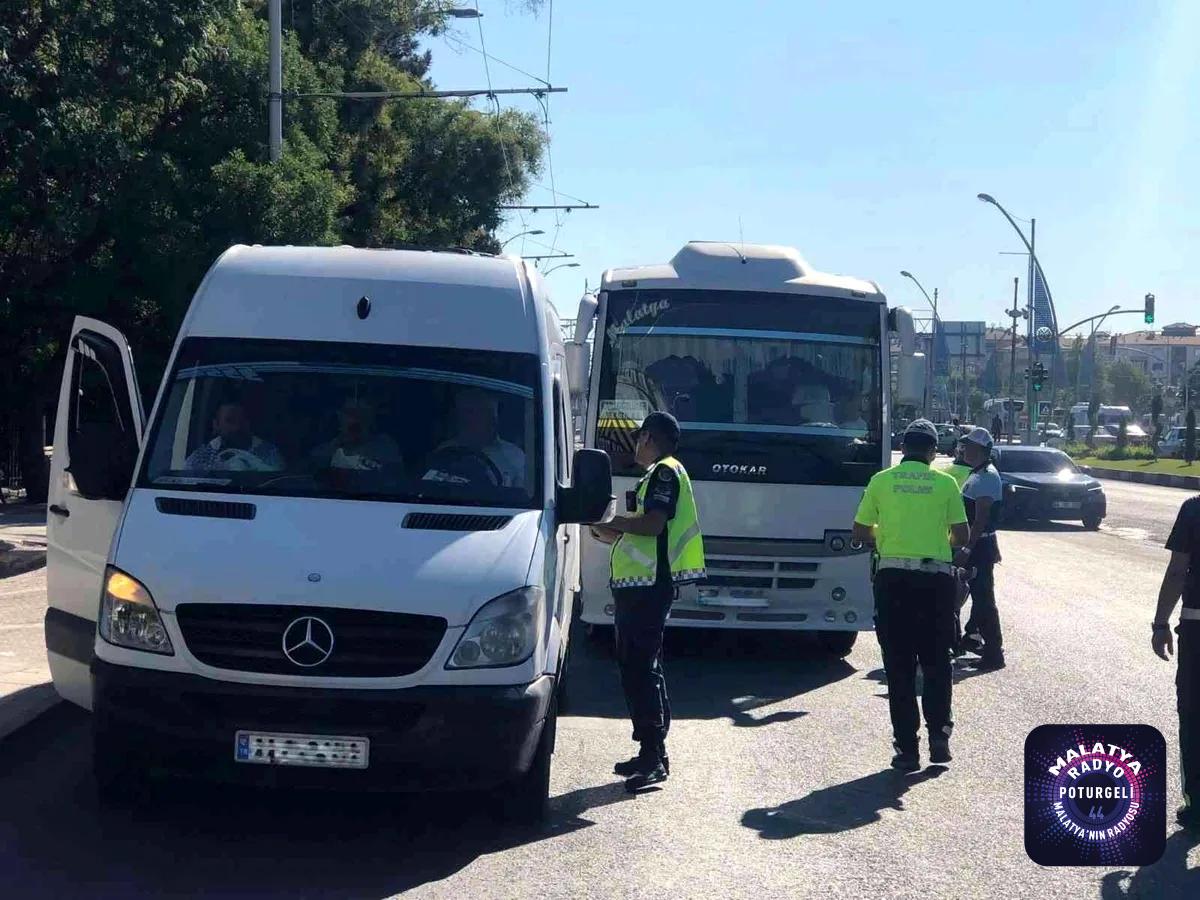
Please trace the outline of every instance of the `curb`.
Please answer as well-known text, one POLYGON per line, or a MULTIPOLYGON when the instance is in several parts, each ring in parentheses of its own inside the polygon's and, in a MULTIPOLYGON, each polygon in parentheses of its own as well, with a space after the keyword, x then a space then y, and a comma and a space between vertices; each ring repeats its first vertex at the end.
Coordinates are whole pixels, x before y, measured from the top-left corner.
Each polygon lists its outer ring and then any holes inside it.
POLYGON ((1097 478, 1186 489, 1200 492, 1200 477, 1162 473, 1139 472, 1120 469, 1109 469, 1097 467, 1080 466, 1083 471, 1097 478))
POLYGON ((62 701, 51 683, 44 683, 37 685, 26 687, 6 696, 0 696, 0 740, 28 724, 62 701))

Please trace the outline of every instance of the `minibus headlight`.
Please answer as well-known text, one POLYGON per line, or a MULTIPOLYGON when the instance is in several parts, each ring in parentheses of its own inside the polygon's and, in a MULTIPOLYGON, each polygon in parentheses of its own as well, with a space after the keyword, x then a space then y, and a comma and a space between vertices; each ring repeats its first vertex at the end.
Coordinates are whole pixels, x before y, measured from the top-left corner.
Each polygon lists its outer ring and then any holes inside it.
POLYGON ((99 620, 99 631, 102 638, 113 645, 160 654, 173 655, 173 648, 158 611, 148 590, 138 580, 110 566, 106 571, 99 620))
POLYGON ((446 668, 457 669, 507 666, 522 663, 531 656, 545 625, 545 596, 542 587, 527 586, 489 601, 476 614, 462 636, 446 664, 446 668))

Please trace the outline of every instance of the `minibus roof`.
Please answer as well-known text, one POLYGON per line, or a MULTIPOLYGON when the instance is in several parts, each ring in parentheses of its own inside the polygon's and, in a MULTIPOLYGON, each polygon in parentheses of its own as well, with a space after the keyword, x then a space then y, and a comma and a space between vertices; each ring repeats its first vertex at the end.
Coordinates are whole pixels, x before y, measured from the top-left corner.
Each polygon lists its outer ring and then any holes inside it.
POLYGON ((524 260, 451 251, 379 250, 348 247, 272 247, 236 245, 225 252, 213 266, 195 296, 182 328, 183 336, 201 336, 380 343, 538 353, 539 339, 537 322, 545 302, 539 276, 524 260))

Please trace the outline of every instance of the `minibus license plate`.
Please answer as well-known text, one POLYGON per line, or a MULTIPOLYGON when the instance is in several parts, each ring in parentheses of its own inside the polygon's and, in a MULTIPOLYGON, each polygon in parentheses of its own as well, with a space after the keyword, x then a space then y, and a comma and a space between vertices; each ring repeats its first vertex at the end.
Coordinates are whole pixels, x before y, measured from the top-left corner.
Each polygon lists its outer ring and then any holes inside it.
POLYGON ((235 761, 242 763, 352 769, 366 769, 369 761, 369 738, 359 737, 244 731, 238 731, 235 736, 235 761))
POLYGON ((1055 501, 1052 506, 1057 509, 1079 509, 1081 506, 1081 502, 1077 501, 1055 501))

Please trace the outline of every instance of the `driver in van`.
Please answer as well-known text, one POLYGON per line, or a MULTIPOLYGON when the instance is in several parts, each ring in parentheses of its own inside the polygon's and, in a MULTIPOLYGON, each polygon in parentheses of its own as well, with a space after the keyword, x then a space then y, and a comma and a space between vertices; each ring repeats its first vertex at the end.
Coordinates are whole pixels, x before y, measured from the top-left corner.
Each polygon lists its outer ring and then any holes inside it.
POLYGON ((374 428, 376 416, 374 406, 364 398, 350 395, 345 400, 338 412, 339 430, 337 436, 313 449, 309 458, 318 468, 372 470, 402 463, 401 453, 397 444, 391 437, 375 432, 374 428))
POLYGON ((499 436, 499 400, 490 392, 476 388, 466 388, 456 394, 454 405, 454 436, 436 448, 435 452, 463 448, 476 451, 490 461, 500 475, 501 487, 524 488, 526 480, 526 456, 521 448, 499 436))
POLYGON ((218 406, 212 422, 215 437, 195 449, 186 459, 184 469, 195 471, 279 471, 286 467, 278 448, 268 442, 252 434, 249 418, 243 405, 238 400, 226 400, 218 406))

